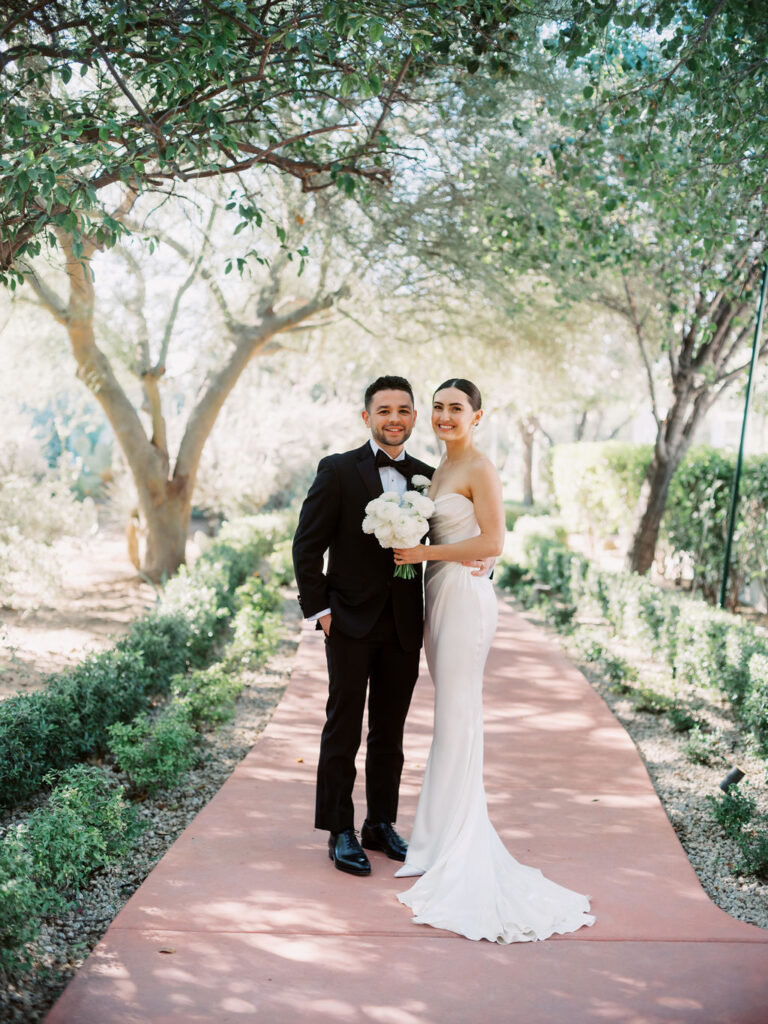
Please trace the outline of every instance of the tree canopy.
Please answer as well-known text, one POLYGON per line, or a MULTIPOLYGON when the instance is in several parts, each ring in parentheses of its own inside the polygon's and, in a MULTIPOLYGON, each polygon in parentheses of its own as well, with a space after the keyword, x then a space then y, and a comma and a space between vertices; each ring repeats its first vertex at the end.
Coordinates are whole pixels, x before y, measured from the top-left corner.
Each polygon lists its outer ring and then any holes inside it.
MULTIPOLYGON (((110 4, 91 0, 41 0, 0 5, 0 268, 6 274, 19 256, 35 255, 48 228, 91 236, 96 243, 110 242, 121 230, 118 220, 101 208, 104 190, 118 182, 136 191, 170 192, 176 183, 241 172, 256 165, 269 165, 299 179, 307 191, 336 184, 350 194, 358 182, 386 183, 390 176, 386 120, 393 103, 403 98, 408 84, 438 65, 453 65, 472 73, 482 67, 497 75, 507 72, 518 37, 511 25, 520 9, 499 0, 476 0, 471 5, 445 0, 417 4, 371 0, 341 3, 316 0, 252 3, 247 0, 135 0, 110 4)), ((259 221, 258 201, 244 194, 238 207, 244 222, 259 221)))

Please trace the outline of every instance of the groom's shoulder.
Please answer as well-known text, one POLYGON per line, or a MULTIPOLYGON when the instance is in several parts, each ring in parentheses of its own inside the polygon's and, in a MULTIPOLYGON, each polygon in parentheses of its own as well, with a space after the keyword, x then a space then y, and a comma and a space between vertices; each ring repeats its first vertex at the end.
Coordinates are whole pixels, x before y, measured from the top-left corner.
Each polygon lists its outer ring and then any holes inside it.
POLYGON ((371 453, 370 445, 367 442, 358 448, 344 452, 328 454, 320 460, 319 467, 332 467, 339 468, 349 465, 353 465, 371 453))

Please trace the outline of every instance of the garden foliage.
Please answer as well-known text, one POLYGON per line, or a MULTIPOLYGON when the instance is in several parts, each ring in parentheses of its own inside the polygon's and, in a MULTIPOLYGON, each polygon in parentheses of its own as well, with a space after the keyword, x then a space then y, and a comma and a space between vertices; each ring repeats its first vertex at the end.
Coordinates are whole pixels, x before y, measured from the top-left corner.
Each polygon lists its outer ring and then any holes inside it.
MULTIPOLYGON (((692 587, 713 604, 718 598, 725 551, 727 522, 736 456, 704 445, 690 450, 672 479, 662 522, 662 546, 667 556, 667 575, 679 579, 684 568, 692 574, 692 587)), ((641 485, 651 457, 651 445, 603 442, 557 445, 552 450, 552 486, 561 522, 567 533, 583 533, 595 540, 605 540, 617 534, 629 534, 641 485)), ((744 460, 728 584, 733 601, 745 585, 755 582, 768 594, 768 456, 755 456, 744 460)))
MULTIPOLYGON (((248 588, 240 590, 263 564, 281 533, 279 523, 268 520, 268 529, 263 531, 260 517, 251 517, 226 526, 192 568, 184 568, 167 584, 157 610, 138 620, 112 650, 88 656, 82 664, 53 676, 44 691, 10 698, 0 704, 0 806, 12 807, 39 790, 47 773, 106 752, 112 725, 128 722, 149 709, 155 699, 169 695, 173 678, 208 662, 223 632, 237 614, 247 618, 248 588)), ((266 628, 273 622, 264 610, 266 585, 260 582, 254 591, 259 597, 259 611, 249 618, 248 641, 258 645, 260 634, 253 621, 254 617, 266 628)))
MULTIPOLYGON (((723 694, 754 733, 762 753, 768 757, 768 638, 763 631, 733 614, 712 607, 695 597, 663 590, 644 577, 626 572, 603 571, 585 557, 570 550, 546 532, 546 524, 542 521, 543 536, 527 536, 522 566, 501 566, 498 575, 501 586, 521 587, 521 569, 527 569, 562 605, 590 614, 597 614, 611 625, 619 635, 642 643, 646 649, 664 660, 676 677, 692 685, 716 690, 723 694)), ((593 653, 591 660, 600 660, 600 651, 593 653)))
POLYGON ((135 809, 125 801, 122 790, 104 769, 86 765, 76 765, 47 780, 55 785, 46 804, 33 811, 24 825, 10 829, 0 840, 0 974, 29 965, 22 948, 37 935, 42 917, 65 904, 90 878, 94 871, 125 855, 139 830, 135 809))

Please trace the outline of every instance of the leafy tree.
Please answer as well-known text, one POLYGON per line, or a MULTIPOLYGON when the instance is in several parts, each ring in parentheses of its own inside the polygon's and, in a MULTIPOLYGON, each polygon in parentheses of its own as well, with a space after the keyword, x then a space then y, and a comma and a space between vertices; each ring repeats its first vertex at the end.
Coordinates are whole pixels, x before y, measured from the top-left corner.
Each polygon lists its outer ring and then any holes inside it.
MULTIPOLYGON (((51 228, 100 244, 112 242, 122 229, 103 198, 113 185, 166 194, 178 183, 238 174, 254 166, 269 166, 298 179, 307 191, 335 185, 352 194, 356 182, 387 183, 392 177, 386 122, 392 106, 405 98, 410 84, 441 64, 473 72, 482 66, 504 73, 518 36, 509 26, 518 8, 495 0, 479 0, 471 5, 441 0, 416 5, 375 0, 351 3, 296 0, 291 3, 250 3, 245 0, 134 0, 130 4, 77 0, 44 0, 36 3, 4 3, 0 9, 0 141, 0 268, 7 276, 20 256, 36 255, 51 228)), ((259 203, 244 195, 239 210, 244 223, 259 222, 259 203)))
MULTIPOLYGON (((171 0, 110 4, 86 0, 46 0, 0 8, 0 140, 0 271, 12 287, 23 280, 67 331, 78 374, 105 411, 133 475, 148 530, 145 571, 157 580, 183 562, 187 526, 200 454, 225 399, 254 353, 265 351, 277 336, 331 305, 336 294, 317 277, 313 293, 287 311, 275 312, 281 276, 291 256, 285 225, 278 225, 280 247, 250 317, 235 315, 204 256, 205 234, 195 250, 170 238, 190 267, 168 312, 163 333, 140 326, 133 371, 140 378, 152 428, 147 432, 123 382, 99 343, 94 324, 96 258, 130 228, 137 195, 155 193, 161 206, 170 193, 193 201, 203 179, 234 178, 227 209, 236 217, 231 234, 262 224, 264 179, 248 174, 259 167, 299 181, 305 194, 334 187, 349 195, 361 184, 387 185, 395 172, 386 120, 422 77, 445 65, 470 74, 483 67, 505 74, 518 37, 509 26, 518 8, 493 0, 466 5, 447 0, 418 4, 317 2, 249 4, 243 0, 201 0, 180 5, 171 0), (159 390, 177 309, 194 281, 206 281, 230 344, 228 353, 208 377, 172 460, 159 390), (35 260, 45 245, 60 247, 66 273, 61 287, 54 287, 35 260)), ((245 271, 247 259, 266 265, 265 257, 246 243, 246 256, 233 252, 229 265, 245 271)))
POLYGON ((644 573, 652 563, 669 484, 707 411, 732 383, 743 378, 754 315, 757 283, 768 230, 768 197, 765 186, 768 157, 762 130, 767 116, 768 29, 761 6, 755 2, 706 4, 693 1, 682 6, 664 2, 629 8, 622 4, 584 4, 584 10, 597 15, 585 28, 571 26, 570 70, 563 70, 536 127, 543 142, 535 152, 511 142, 479 168, 483 176, 506 176, 510 201, 487 212, 489 249, 510 265, 535 267, 554 281, 565 296, 589 297, 620 315, 630 325, 643 360, 658 431, 653 456, 639 499, 628 560, 631 568, 644 573), (665 409, 659 384, 672 396, 665 409))

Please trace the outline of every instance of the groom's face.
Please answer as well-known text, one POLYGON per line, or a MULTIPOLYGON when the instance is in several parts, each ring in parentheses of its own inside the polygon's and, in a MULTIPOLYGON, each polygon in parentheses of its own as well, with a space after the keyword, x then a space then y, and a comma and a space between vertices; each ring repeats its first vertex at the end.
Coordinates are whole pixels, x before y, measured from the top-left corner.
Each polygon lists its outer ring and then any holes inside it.
POLYGON ((412 432, 416 419, 416 414, 411 397, 407 392, 399 390, 380 390, 372 396, 369 407, 362 414, 363 420, 370 430, 374 441, 393 456, 399 454, 412 432))

